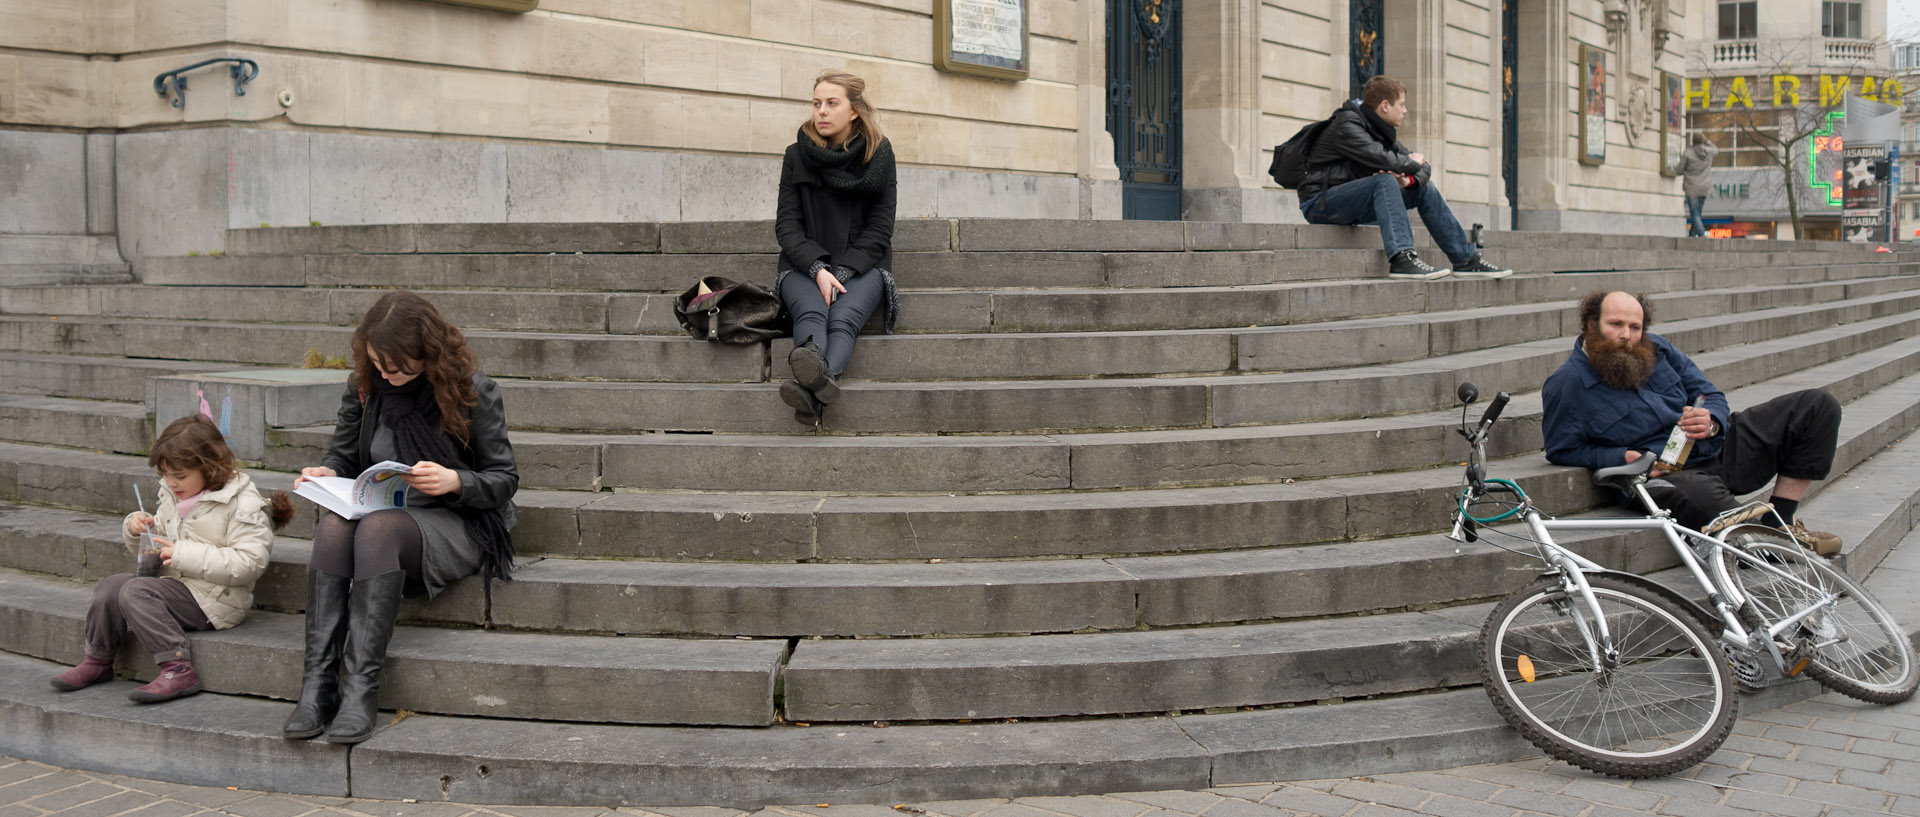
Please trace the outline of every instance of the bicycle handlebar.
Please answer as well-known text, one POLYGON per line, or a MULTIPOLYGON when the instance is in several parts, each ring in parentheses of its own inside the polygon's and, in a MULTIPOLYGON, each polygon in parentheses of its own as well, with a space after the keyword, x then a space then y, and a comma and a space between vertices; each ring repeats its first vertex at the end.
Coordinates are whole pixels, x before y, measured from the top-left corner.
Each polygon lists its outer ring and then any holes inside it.
POLYGON ((1510 395, 1503 391, 1498 393, 1490 404, 1480 421, 1478 428, 1479 433, 1484 434, 1498 418, 1510 399, 1510 395))

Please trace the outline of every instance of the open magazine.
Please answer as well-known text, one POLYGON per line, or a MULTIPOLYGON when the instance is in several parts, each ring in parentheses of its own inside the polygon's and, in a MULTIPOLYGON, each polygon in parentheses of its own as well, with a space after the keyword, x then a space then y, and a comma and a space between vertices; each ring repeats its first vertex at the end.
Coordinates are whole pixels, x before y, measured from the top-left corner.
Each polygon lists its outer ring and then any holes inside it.
POLYGON ((293 492, 347 519, 353 520, 382 509, 405 507, 408 485, 397 476, 411 472, 411 466, 390 460, 374 464, 356 478, 334 477, 308 477, 293 492))

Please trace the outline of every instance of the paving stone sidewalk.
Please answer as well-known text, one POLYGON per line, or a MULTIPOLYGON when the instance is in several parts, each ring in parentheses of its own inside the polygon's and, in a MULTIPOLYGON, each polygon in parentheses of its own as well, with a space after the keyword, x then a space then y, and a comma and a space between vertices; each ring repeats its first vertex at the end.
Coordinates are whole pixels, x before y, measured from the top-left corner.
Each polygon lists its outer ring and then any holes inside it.
MULTIPOLYGON (((1606 778, 1543 759, 1424 772, 1184 791, 915 803, 894 806, 805 804, 756 810, 773 817, 1247 817, 1432 815, 1436 817, 1500 817, 1521 814, 1597 817, 1617 815, 1786 815, 1790 817, 1836 817, 1887 813, 1920 816, 1920 698, 1894 707, 1868 706, 1831 694, 1741 718, 1728 742, 1704 764, 1680 776, 1629 782, 1606 778)), ((704 807, 620 808, 493 806, 302 796, 187 786, 66 769, 0 756, 0 817, 191 817, 198 815, 257 817, 738 817, 756 812, 704 807)))

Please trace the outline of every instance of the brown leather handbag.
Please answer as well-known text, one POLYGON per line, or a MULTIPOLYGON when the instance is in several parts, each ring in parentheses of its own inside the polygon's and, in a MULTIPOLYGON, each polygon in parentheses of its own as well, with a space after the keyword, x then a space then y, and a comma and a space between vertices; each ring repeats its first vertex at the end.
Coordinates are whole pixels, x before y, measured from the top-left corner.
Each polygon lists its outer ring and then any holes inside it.
POLYGON ((679 323, 692 337, 709 341, 736 344, 758 343, 787 334, 786 322, 782 318, 782 304, 764 288, 749 282, 736 282, 722 277, 711 276, 703 278, 675 299, 674 313, 679 323))

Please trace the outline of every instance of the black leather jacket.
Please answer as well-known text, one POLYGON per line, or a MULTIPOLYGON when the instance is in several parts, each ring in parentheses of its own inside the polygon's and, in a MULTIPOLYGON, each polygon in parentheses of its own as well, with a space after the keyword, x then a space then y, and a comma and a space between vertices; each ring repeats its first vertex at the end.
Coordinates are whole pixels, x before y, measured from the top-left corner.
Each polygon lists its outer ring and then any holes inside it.
MULTIPOLYGON (((469 412, 471 445, 462 445, 458 439, 447 437, 466 467, 456 469, 462 483, 458 495, 436 497, 432 504, 448 508, 503 509, 505 524, 511 528, 518 518, 512 499, 518 488, 516 462, 507 432, 502 396, 496 383, 484 374, 474 374, 473 383, 478 402, 469 412)), ((350 384, 344 393, 331 443, 322 464, 342 476, 355 477, 373 464, 367 453, 377 424, 377 394, 370 394, 365 402, 350 384)))
POLYGON ((1333 115, 1331 124, 1307 155, 1307 173, 1297 192, 1300 201, 1305 202, 1332 187, 1383 171, 1412 175, 1417 185, 1429 183, 1430 165, 1413 161, 1407 148, 1397 140, 1388 145, 1369 128, 1356 101, 1349 100, 1333 115))

